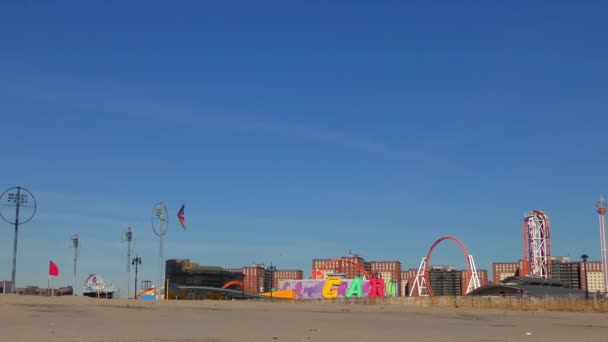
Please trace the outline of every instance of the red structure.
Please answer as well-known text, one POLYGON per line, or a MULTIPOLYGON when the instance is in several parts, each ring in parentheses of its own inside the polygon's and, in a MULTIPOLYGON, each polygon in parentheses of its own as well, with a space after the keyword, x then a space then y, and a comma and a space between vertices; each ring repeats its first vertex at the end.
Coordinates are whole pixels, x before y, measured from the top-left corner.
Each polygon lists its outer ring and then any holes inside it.
POLYGON ((418 290, 418 296, 434 296, 430 279, 430 268, 429 266, 433 251, 438 244, 445 240, 452 240, 461 248, 465 257, 467 268, 465 275, 465 282, 466 286, 465 294, 480 286, 479 280, 473 258, 469 253, 465 245, 458 239, 452 236, 443 236, 436 240, 431 246, 425 258, 423 258, 410 293, 410 297, 413 295, 415 290, 418 290))
POLYGON ((244 289, 244 283, 241 281, 237 280, 233 280, 226 283, 222 286, 223 289, 227 289, 233 286, 239 286, 244 289))
POLYGON ((551 278, 550 255, 551 255, 550 236, 550 222, 548 216, 543 212, 539 210, 533 210, 525 215, 524 219, 522 232, 523 242, 523 260, 520 272, 520 276, 531 276, 545 278, 551 278))

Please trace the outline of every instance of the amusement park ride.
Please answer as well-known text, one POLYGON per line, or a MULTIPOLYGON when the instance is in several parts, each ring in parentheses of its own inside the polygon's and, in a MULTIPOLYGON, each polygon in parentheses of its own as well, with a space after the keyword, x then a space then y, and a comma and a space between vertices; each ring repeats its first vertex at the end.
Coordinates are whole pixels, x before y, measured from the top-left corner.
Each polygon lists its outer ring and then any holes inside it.
POLYGON ((458 239, 452 236, 445 236, 436 240, 431 246, 426 257, 423 257, 412 287, 409 296, 434 296, 430 280, 430 267, 429 267, 432 254, 436 246, 441 242, 445 240, 450 240, 455 242, 463 251, 467 265, 466 278, 467 289, 466 294, 480 286, 480 282, 473 257, 468 251, 463 243, 458 239))
POLYGON ((520 272, 520 276, 530 276, 542 278, 551 278, 550 257, 550 222, 548 217, 544 212, 537 210, 526 213, 524 218, 523 229, 523 260, 520 272))
MULTIPOLYGON (((520 270, 519 275, 543 278, 550 278, 551 274, 550 265, 550 222, 548 216, 543 212, 536 209, 525 214, 523 222, 523 258, 520 264, 520 270)), ((466 276, 466 290, 465 294, 481 286, 473 257, 468 251, 463 243, 458 239, 452 236, 445 236, 438 239, 432 244, 426 257, 423 257, 410 292, 409 296, 434 296, 433 291, 430 285, 430 269, 429 267, 432 254, 436 246, 441 242, 445 240, 451 240, 457 243, 464 253, 465 259, 467 265, 466 276)))

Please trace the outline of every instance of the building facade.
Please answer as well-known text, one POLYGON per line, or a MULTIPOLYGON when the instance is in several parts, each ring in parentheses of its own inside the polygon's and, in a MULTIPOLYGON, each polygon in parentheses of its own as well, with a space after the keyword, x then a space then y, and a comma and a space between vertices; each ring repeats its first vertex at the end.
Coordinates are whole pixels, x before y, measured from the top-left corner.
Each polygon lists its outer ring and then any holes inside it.
POLYGON ((569 257, 550 257, 550 265, 552 278, 561 281, 564 286, 570 288, 582 288, 580 273, 580 267, 579 263, 571 263, 569 257))
POLYGON ((458 296, 463 294, 462 272, 459 271, 454 268, 454 266, 431 266, 429 275, 430 283, 434 296, 458 296))
POLYGON ((370 264, 366 264, 365 260, 361 257, 352 253, 351 255, 334 259, 313 259, 312 264, 312 272, 319 271, 326 277, 328 274, 337 273, 344 274, 346 278, 351 279, 358 277, 365 277, 365 273, 362 270, 369 272, 370 264))
POLYGON ((12 281, 8 280, 3 280, 1 281, 0 282, 0 294, 7 294, 12 292, 12 281))
POLYGON ((602 263, 599 261, 591 261, 586 263, 578 262, 578 264, 580 281, 581 285, 581 289, 588 289, 589 292, 604 292, 604 280, 602 270, 602 263), (585 274, 585 267, 586 269, 586 277, 585 274))
POLYGON ((265 289, 266 269, 264 265, 260 264, 254 264, 251 266, 247 266, 242 268, 242 272, 244 275, 244 288, 245 292, 252 293, 257 293, 266 292, 265 289))
POLYGON ((493 274, 492 281, 494 283, 499 283, 503 280, 508 277, 515 276, 520 266, 520 262, 496 262, 492 264, 492 276, 493 274))

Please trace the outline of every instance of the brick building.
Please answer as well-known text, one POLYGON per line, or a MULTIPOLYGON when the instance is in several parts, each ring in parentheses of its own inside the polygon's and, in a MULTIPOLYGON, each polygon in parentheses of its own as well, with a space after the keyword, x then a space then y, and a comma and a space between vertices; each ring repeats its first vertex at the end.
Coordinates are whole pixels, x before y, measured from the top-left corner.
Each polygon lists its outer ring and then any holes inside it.
POLYGON ((273 288, 278 289, 279 280, 299 280, 303 279, 303 270, 285 270, 277 269, 273 266, 266 267, 264 264, 253 264, 252 266, 248 266, 241 268, 237 268, 227 269, 227 271, 245 274, 243 280, 245 292, 251 293, 268 292, 273 288))
POLYGON ((492 275, 493 273, 492 282, 496 284, 500 282, 504 279, 508 277, 516 275, 517 271, 519 270, 520 264, 519 262, 496 262, 492 264, 492 275))
POLYGON ((348 280, 356 277, 364 277, 365 273, 361 271, 364 269, 369 273, 370 264, 365 262, 363 258, 355 254, 350 254, 349 256, 333 259, 313 259, 312 264, 313 273, 316 270, 323 272, 324 276, 333 273, 343 274, 348 280))
POLYGON ((274 273, 274 277, 273 284, 274 288, 278 289, 278 287, 279 281, 284 280, 302 280, 303 278, 303 271, 301 270, 279 270, 277 269, 274 273))
POLYGON ((11 293, 12 289, 12 281, 8 280, 4 280, 0 281, 0 294, 9 293, 11 293))
POLYGON ((247 266, 242 268, 242 272, 244 275, 244 281, 243 279, 244 287, 244 291, 250 293, 256 293, 265 292, 265 283, 266 269, 264 265, 260 264, 254 264, 251 266, 247 266))
POLYGON ((581 289, 585 289, 588 288, 589 292, 604 292, 604 281, 602 269, 602 263, 599 261, 591 261, 586 263, 586 270, 587 274, 585 278, 585 263, 579 262, 572 264, 578 264, 581 289))

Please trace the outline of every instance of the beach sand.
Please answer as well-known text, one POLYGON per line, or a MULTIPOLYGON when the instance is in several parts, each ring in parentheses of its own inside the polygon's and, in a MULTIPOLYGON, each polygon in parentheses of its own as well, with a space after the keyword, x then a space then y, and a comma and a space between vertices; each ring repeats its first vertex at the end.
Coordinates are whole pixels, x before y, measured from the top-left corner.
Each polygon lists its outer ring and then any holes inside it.
POLYGON ((198 301, 139 301, 122 299, 104 300, 81 297, 45 297, 0 295, 0 341, 265 341, 608 341, 608 318, 605 314, 544 312, 531 312, 453 308, 425 307, 408 304, 342 304, 329 301, 320 302, 198 301))

